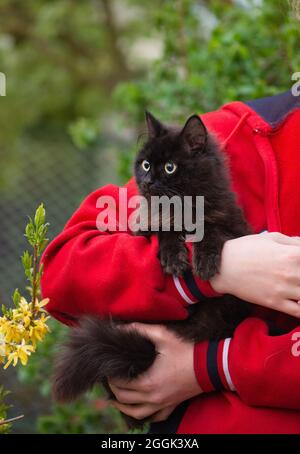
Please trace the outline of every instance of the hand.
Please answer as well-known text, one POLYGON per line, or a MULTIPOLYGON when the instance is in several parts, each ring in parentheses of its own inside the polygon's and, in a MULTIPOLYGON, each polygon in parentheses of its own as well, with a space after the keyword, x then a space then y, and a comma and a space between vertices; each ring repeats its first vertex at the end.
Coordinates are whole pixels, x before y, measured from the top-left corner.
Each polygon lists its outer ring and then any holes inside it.
POLYGON ((300 237, 287 237, 280 233, 264 233, 262 234, 251 235, 227 241, 223 247, 220 272, 210 280, 212 287, 218 292, 232 294, 244 300, 300 318, 300 306, 298 302, 300 298, 300 237))
POLYGON ((150 338, 155 344, 159 354, 150 369, 136 379, 130 381, 113 379, 108 382, 117 400, 111 403, 122 412, 136 419, 143 419, 152 416, 151 421, 156 422, 164 420, 171 414, 178 404, 201 393, 202 392, 195 376, 193 364, 193 357, 194 345, 180 339, 165 327, 160 325, 148 325, 137 323, 127 325, 126 329, 133 327, 150 338))

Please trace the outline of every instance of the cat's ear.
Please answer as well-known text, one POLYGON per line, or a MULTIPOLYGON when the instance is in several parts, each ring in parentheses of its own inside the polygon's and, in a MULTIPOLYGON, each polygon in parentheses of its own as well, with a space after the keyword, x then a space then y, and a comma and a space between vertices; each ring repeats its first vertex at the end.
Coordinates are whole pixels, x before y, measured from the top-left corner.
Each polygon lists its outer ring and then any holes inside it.
POLYGON ((165 131, 164 125, 158 120, 148 111, 146 109, 145 114, 146 122, 148 130, 149 137, 153 138, 161 136, 165 131))
POLYGON ((206 128, 204 124, 198 115, 195 114, 188 118, 184 127, 181 132, 182 137, 188 146, 190 151, 199 151, 203 150, 207 142, 208 133, 206 128))

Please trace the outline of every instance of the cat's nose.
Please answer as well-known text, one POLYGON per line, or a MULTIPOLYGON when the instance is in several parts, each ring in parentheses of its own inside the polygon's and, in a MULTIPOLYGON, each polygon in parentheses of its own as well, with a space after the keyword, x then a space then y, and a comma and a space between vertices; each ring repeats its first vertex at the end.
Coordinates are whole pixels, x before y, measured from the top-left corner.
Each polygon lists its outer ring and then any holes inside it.
POLYGON ((153 183, 151 182, 144 182, 141 184, 142 190, 146 191, 150 189, 153 183))

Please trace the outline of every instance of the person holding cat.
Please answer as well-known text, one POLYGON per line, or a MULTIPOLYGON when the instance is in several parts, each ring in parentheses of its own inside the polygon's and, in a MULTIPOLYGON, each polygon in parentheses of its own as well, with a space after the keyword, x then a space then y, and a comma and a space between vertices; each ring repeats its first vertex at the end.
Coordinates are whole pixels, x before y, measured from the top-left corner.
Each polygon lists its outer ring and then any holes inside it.
MULTIPOLYGON (((185 433, 300 433, 300 393, 298 384, 300 371, 300 321, 300 237, 300 192, 298 188, 300 169, 299 153, 300 149, 300 99, 289 92, 277 96, 246 102, 232 102, 217 111, 200 116, 208 130, 218 138, 227 159, 233 188, 253 234, 226 241, 223 247, 219 272, 209 280, 205 281, 189 272, 180 277, 164 274, 157 256, 158 242, 154 235, 147 238, 134 236, 129 232, 100 232, 96 227, 97 209, 95 204, 101 195, 111 195, 118 205, 118 188, 110 185, 96 191, 85 200, 67 224, 64 230, 48 247, 44 255, 43 294, 51 299, 46 309, 61 322, 72 325, 84 314, 94 314, 103 317, 111 316, 126 320, 157 321, 186 319, 192 306, 219 294, 232 294, 255 305, 255 315, 241 322, 232 336, 218 342, 202 341, 195 345, 181 340, 161 325, 135 324, 135 328, 148 335, 155 343, 160 353, 148 372, 132 382, 113 380, 109 384, 117 400, 115 406, 125 414, 140 419, 151 416, 154 431, 185 433), (173 411, 173 416, 166 427, 163 422, 173 411)), ((137 193, 135 181, 131 180, 126 186, 129 196, 137 193)))

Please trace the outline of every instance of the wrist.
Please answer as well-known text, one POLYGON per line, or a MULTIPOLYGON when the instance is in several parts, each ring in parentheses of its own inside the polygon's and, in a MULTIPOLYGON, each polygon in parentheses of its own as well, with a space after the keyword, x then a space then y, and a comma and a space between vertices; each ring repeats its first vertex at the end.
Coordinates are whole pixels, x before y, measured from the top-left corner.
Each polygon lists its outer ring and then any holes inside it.
POLYGON ((225 242, 222 250, 220 268, 218 273, 209 280, 210 284, 214 291, 221 294, 229 294, 231 293, 226 276, 225 270, 226 264, 230 263, 232 255, 232 246, 234 246, 234 240, 229 240, 225 242))
POLYGON ((229 293, 224 289, 226 288, 225 285, 223 277, 221 274, 222 273, 217 273, 214 277, 209 280, 211 286, 214 291, 220 294, 224 294, 229 293))

